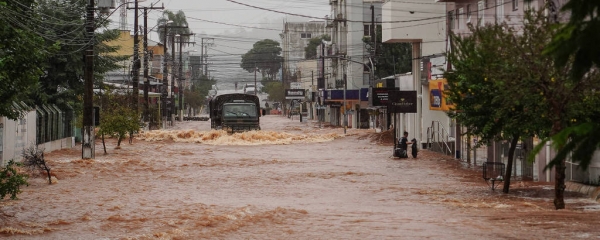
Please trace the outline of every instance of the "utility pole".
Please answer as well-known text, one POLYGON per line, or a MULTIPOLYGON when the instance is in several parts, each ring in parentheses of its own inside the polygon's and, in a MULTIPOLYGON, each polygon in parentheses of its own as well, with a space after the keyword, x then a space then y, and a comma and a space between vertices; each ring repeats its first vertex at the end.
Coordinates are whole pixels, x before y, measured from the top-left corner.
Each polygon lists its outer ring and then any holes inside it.
POLYGON ((94 78, 93 74, 94 68, 94 16, 95 0, 89 0, 86 15, 86 31, 88 40, 89 40, 85 51, 84 85, 84 100, 83 117, 82 140, 82 159, 93 159, 95 154, 94 118, 93 105, 93 86, 94 78))
POLYGON ((346 130, 348 125, 348 121, 347 106, 346 100, 347 82, 347 75, 345 71, 344 72, 343 76, 344 84, 343 98, 344 100, 344 115, 343 113, 344 119, 343 121, 344 125, 344 134, 346 134, 346 130))
MULTIPOLYGON (((175 71, 174 69, 171 75, 171 89, 170 98, 171 102, 170 106, 171 112, 171 116, 169 116, 171 119, 171 124, 174 125, 174 121, 175 107, 175 99, 174 95, 175 81, 175 71)), ((172 34, 172 39, 171 44, 172 44, 171 48, 172 54, 171 53, 172 59, 171 57, 172 63, 172 68, 174 68, 175 64, 175 34, 172 34)))
POLYGON ((134 39, 133 68, 132 91, 132 107, 137 115, 138 110, 139 92, 139 71, 140 67, 139 50, 138 17, 138 0, 134 0, 134 39))
POLYGON ((258 91, 257 84, 257 77, 256 73, 257 71, 256 62, 254 65, 254 94, 256 97, 257 93, 257 89, 258 91))
POLYGON ((166 106, 168 94, 168 81, 167 74, 168 76, 167 57, 168 50, 167 47, 167 41, 168 31, 167 33, 168 27, 168 22, 164 22, 164 27, 163 50, 164 48, 163 55, 163 69, 161 97, 162 103, 162 117, 163 129, 166 128, 167 112, 166 106))
POLYGON ((184 36, 190 36, 195 34, 191 33, 189 34, 178 34, 180 35, 179 42, 179 62, 178 71, 179 69, 178 77, 179 81, 178 92, 178 101, 179 109, 178 113, 179 121, 183 121, 183 92, 185 88, 184 88, 182 82, 183 84, 184 79, 183 78, 183 71, 182 66, 183 68, 182 55, 182 45, 185 43, 196 43, 194 42, 184 42, 183 39, 184 36))
POLYGON ((150 103, 148 94, 149 90, 149 59, 148 54, 149 56, 148 45, 148 23, 147 21, 148 9, 164 9, 164 6, 160 7, 155 7, 151 6, 150 8, 144 6, 144 13, 143 11, 144 19, 144 39, 143 43, 144 55, 144 91, 143 99, 144 97, 144 121, 150 121, 149 116, 149 105, 150 103))
MULTIPOLYGON (((321 79, 320 84, 318 80, 318 86, 324 90, 325 88, 325 55, 324 57, 325 51, 325 43, 321 41, 321 79)), ((324 122, 324 115, 325 111, 324 106, 324 99, 321 98, 320 104, 319 115, 319 126, 321 129, 321 121, 323 120, 324 122), (323 119, 321 120, 322 117, 323 119)), ((322 91, 321 89, 318 90, 322 91)))
MULTIPOLYGON (((168 83, 168 61, 167 56, 168 52, 167 43, 168 34, 167 29, 169 28, 173 29, 174 28, 187 28, 185 27, 177 26, 173 26, 169 27, 168 24, 173 22, 168 20, 164 25, 165 31, 163 42, 164 43, 163 64, 163 88, 161 92, 161 96, 163 104, 162 105, 163 128, 166 128, 166 121, 168 118, 167 103, 167 99, 169 94, 168 89, 169 84, 168 83)), ((174 60, 174 50, 173 51, 172 57, 174 60)), ((174 42, 172 42, 172 47, 174 48, 174 42)))
POLYGON ((207 45, 211 45, 214 43, 208 43, 208 40, 213 40, 214 42, 214 38, 201 38, 201 65, 203 65, 203 71, 205 76, 208 76, 208 72, 207 51, 207 45), (205 44, 205 39, 207 40, 206 45, 205 44))
POLYGON ((147 25, 148 27, 147 18, 148 8, 144 6, 143 16, 144 14, 144 39, 143 43, 144 57, 144 73, 143 71, 144 77, 144 87, 143 91, 144 107, 143 118, 144 122, 149 122, 149 93, 148 95, 149 89, 149 70, 148 65, 149 61, 148 54, 148 50, 147 25))

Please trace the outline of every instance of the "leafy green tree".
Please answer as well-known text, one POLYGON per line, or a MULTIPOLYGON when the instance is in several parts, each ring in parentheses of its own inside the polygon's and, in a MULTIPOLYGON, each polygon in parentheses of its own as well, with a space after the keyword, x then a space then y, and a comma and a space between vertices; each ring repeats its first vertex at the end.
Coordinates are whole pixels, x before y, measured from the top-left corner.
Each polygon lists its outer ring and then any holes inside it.
POLYGON ((46 56, 51 49, 44 48, 44 41, 40 34, 37 24, 40 20, 40 16, 33 10, 36 5, 36 1, 32 0, 14 1, 4 1, 0 0, 0 100, 0 115, 15 120, 21 117, 23 113, 19 110, 13 107, 13 102, 18 102, 23 101, 30 103, 28 95, 37 90, 39 76, 43 75, 43 66, 46 60, 46 56))
MULTIPOLYGON (((503 136, 513 136, 512 142, 516 143, 515 138, 527 134, 536 134, 542 137, 559 132, 579 119, 589 119, 591 103, 588 99, 594 94, 594 86, 598 86, 600 78, 597 73, 589 73, 580 81, 575 81, 567 75, 569 69, 555 66, 553 58, 544 54, 543 50, 555 34, 555 27, 539 12, 532 14, 528 12, 522 29, 514 29, 505 24, 501 26, 487 26, 473 30, 474 42, 453 45, 457 54, 465 47, 475 49, 475 53, 468 57, 450 57, 451 63, 459 68, 447 74, 450 87, 451 100, 456 104, 457 115, 465 115, 461 120, 477 134, 487 134, 488 139, 496 134, 503 136), (489 37, 480 36, 480 29, 496 28, 495 34, 489 37), (488 88, 478 82, 493 81, 494 88, 488 88), (472 72, 465 72, 465 67, 460 65, 473 66, 472 72), (474 112, 470 113, 464 105, 473 107, 474 112), (476 48, 486 45, 490 47, 479 50, 476 48), (483 122, 488 124, 469 124, 483 122)), ((556 164, 555 208, 560 209, 564 208, 564 192, 565 166, 556 164)), ((454 36, 456 44, 461 41, 461 37, 454 36)), ((507 167, 507 175, 511 167, 507 167)))
POLYGON ((128 107, 127 103, 130 102, 128 97, 126 94, 122 94, 116 90, 105 88, 99 95, 98 97, 101 104, 100 117, 100 124, 98 134, 101 135, 105 154, 106 155, 105 136, 113 137, 117 138, 117 148, 120 148, 121 141, 133 133, 138 131, 142 127, 140 121, 139 117, 136 111, 128 107))
POLYGON ((165 10, 162 17, 157 20, 157 31, 161 41, 165 40, 165 35, 168 35, 167 42, 168 48, 172 47, 173 36, 180 34, 183 42, 188 42, 190 37, 188 34, 190 33, 190 29, 188 28, 188 24, 187 19, 184 12, 180 9, 177 13, 167 10, 165 10), (168 21, 172 21, 172 23, 169 23, 167 28, 165 29, 165 25, 168 21))
POLYGON ((541 107, 537 104, 544 98, 538 94, 532 94, 521 86, 533 83, 537 79, 528 72, 528 67, 533 67, 528 58, 515 58, 516 54, 520 55, 525 53, 519 44, 523 44, 526 48, 537 49, 537 52, 526 52, 534 57, 541 54, 541 46, 531 46, 535 44, 544 44, 544 36, 536 36, 530 39, 531 30, 537 30, 539 22, 535 22, 532 18, 528 24, 536 27, 526 27, 523 33, 505 23, 477 27, 469 26, 472 34, 464 36, 452 35, 452 51, 448 53, 448 57, 453 66, 453 70, 445 73, 449 85, 448 96, 455 106, 455 110, 448 114, 470 130, 467 134, 480 136, 482 143, 505 140, 510 142, 506 172, 504 178, 504 192, 508 194, 515 149, 520 137, 533 136, 550 123, 546 118, 540 118, 540 113, 535 110, 541 107), (526 40, 538 40, 530 43, 526 40))
POLYGON ((200 79, 195 79, 192 81, 192 85, 190 89, 185 91, 185 102, 189 103, 190 108, 198 109, 205 105, 206 100, 210 90, 212 89, 212 85, 216 84, 216 81, 214 79, 210 79, 206 76, 202 75, 204 76, 200 76, 200 79))
POLYGON ((377 29, 377 40, 375 44, 371 41, 370 37, 367 36, 363 38, 363 42, 369 52, 376 50, 376 54, 373 60, 373 64, 376 66, 374 74, 376 78, 381 78, 393 75, 397 73, 403 73, 410 72, 412 68, 412 45, 409 43, 382 43, 382 30, 379 26, 377 29))
POLYGON ((256 68, 259 70, 263 78, 274 79, 275 75, 279 72, 283 58, 281 55, 282 50, 279 43, 273 40, 267 39, 254 43, 253 48, 243 55, 242 54, 241 65, 240 63, 241 68, 250 72, 254 72, 256 68))
MULTIPOLYGON (((566 67, 571 69, 570 74, 576 81, 582 79, 591 71, 595 72, 600 64, 600 47, 597 43, 600 39, 600 16, 594 12, 600 9, 600 2, 593 0, 570 0, 561 10, 569 13, 570 17, 568 22, 560 25, 558 32, 546 49, 546 53, 554 56, 557 67, 566 67)), ((580 124, 565 129, 549 138, 544 139, 536 148, 534 154, 540 151, 547 141, 552 140, 552 145, 559 150, 554 159, 548 164, 547 168, 562 165, 571 152, 574 153, 570 157, 572 162, 579 163, 581 170, 587 170, 592 160, 593 153, 600 148, 600 124, 597 120, 600 114, 594 113, 596 117, 592 117, 587 121, 580 121, 580 124)), ((586 101, 598 103, 600 95, 597 91, 587 96, 586 101)), ((598 106, 590 109, 600 109, 598 106)))
MULTIPOLYGON (((106 54, 116 52, 119 48, 107 46, 105 42, 117 39, 119 35, 119 29, 96 31, 92 42, 86 37, 85 28, 81 27, 85 25, 85 13, 87 5, 87 1, 69 0, 37 0, 39 4, 36 9, 45 20, 39 22, 45 41, 46 48, 55 48, 54 53, 48 56, 44 65, 44 73, 40 78, 39 90, 31 96, 37 105, 46 103, 55 104, 64 109, 68 103, 78 111, 82 109, 81 103, 84 87, 83 83, 85 62, 83 56, 86 44, 95 44, 94 75, 95 85, 100 86, 106 72, 121 68, 119 62, 127 60, 129 56, 118 56, 106 54)), ((95 21, 96 29, 107 28, 110 20, 105 20, 105 16, 97 15, 95 21)))
POLYGON ((268 94, 268 100, 278 102, 285 102, 284 87, 281 81, 262 81, 263 86, 262 91, 268 94))
POLYGON ((331 37, 328 35, 320 35, 322 36, 311 38, 309 42, 305 48, 304 47, 305 53, 305 59, 315 59, 317 55, 317 50, 319 45, 321 45, 323 40, 327 41, 331 41, 331 37))

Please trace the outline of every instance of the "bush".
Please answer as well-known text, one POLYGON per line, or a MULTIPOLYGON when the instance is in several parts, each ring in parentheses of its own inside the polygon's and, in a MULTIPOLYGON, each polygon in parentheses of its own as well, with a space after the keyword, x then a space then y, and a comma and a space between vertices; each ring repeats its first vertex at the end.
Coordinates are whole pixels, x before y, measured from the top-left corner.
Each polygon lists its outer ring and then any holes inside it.
POLYGON ((43 149, 39 149, 36 145, 31 146, 31 147, 24 149, 22 155, 24 159, 23 162, 23 166, 30 170, 30 172, 34 173, 38 171, 46 174, 48 178, 49 184, 52 184, 50 171, 52 170, 46 161, 45 162, 43 149))
POLYGON ((27 176, 22 174, 18 173, 16 167, 20 166, 20 163, 16 163, 12 160, 8 162, 6 167, 0 168, 0 200, 4 199, 5 195, 10 195, 11 200, 17 199, 17 194, 21 193, 20 187, 24 185, 28 186, 27 180, 27 176))

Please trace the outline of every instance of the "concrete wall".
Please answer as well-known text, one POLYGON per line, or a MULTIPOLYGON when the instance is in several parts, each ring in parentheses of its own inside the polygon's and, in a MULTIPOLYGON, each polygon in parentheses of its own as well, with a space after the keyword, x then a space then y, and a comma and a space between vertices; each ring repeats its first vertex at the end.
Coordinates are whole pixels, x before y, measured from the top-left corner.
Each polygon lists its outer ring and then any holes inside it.
POLYGON ((299 81, 302 82, 302 88, 308 90, 312 89, 311 87, 314 83, 316 89, 318 74, 317 64, 317 60, 303 60, 305 61, 301 61, 297 62, 297 70, 300 74, 299 77, 299 81))
MULTIPOLYGON (((37 118, 36 111, 30 111, 21 119, 15 121, 4 117, 0 117, 0 166, 3 166, 7 164, 9 160, 21 161, 23 150, 36 144, 36 138, 37 126, 36 122, 37 118)), ((68 137, 38 145, 38 147, 44 150, 44 152, 49 152, 66 148, 72 148, 75 144, 74 137, 68 137)))
POLYGON ((19 160, 20 161, 23 149, 36 144, 36 111, 30 111, 21 119, 15 121, 4 117, 0 117, 0 123, 3 127, 0 127, 0 166, 4 166, 10 159, 19 160))
POLYGON ((422 49, 422 55, 430 55, 446 52, 446 37, 447 33, 446 22, 446 3, 434 3, 434 1, 429 1, 430 4, 424 4, 413 1, 389 1, 384 4, 382 13, 383 19, 382 27, 383 31, 382 36, 382 41, 387 43, 402 42, 423 42, 422 49))

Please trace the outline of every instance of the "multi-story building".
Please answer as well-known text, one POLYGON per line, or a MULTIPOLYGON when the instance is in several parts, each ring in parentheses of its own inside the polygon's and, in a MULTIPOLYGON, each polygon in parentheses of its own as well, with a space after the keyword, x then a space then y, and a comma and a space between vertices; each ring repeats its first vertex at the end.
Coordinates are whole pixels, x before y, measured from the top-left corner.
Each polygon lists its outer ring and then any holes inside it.
POLYGON ((372 25, 380 25, 383 0, 330 0, 331 16, 327 24, 331 37, 331 43, 326 54, 330 68, 326 69, 325 86, 326 103, 329 102, 331 119, 329 119, 332 125, 338 125, 343 121, 348 121, 348 126, 361 126, 360 114, 367 115, 366 111, 360 111, 360 109, 366 110, 369 106, 367 99, 367 91, 372 85, 371 58, 374 53, 366 48, 365 40, 369 40, 376 31, 372 31, 372 25), (346 98, 342 99, 339 93, 342 89, 346 89, 346 98), (343 114, 347 111, 355 114, 343 114))
POLYGON ((284 30, 280 35, 282 42, 282 49, 284 61, 284 69, 293 74, 297 69, 297 63, 306 59, 305 48, 313 37, 314 38, 320 37, 327 34, 324 21, 312 21, 308 22, 284 22, 284 30))
MULTIPOLYGON (((414 89, 421 92, 420 104, 421 109, 404 127, 398 127, 397 131, 409 130, 416 133, 415 137, 424 142, 432 135, 432 131, 442 131, 453 144, 451 154, 460 157, 462 149, 464 159, 466 141, 460 134, 461 127, 446 115, 443 100, 444 81, 439 74, 438 69, 444 70, 452 65, 445 60, 444 54, 450 50, 450 32, 459 35, 470 35, 469 24, 480 25, 506 22, 510 26, 518 28, 522 24, 525 10, 543 10, 550 20, 561 21, 568 19, 569 15, 558 11, 568 0, 534 0, 530 1, 518 0, 437 0, 426 4, 413 2, 393 1, 387 1, 383 6, 383 42, 411 42, 413 46, 413 59, 420 59, 413 62, 413 82, 422 84, 414 89)), ((536 159, 536 163, 532 164, 518 158, 513 170, 523 179, 535 179, 541 181, 553 181, 554 171, 543 171, 545 165, 553 155, 552 150, 548 148, 540 152, 536 159)), ((507 145, 499 142, 483 147, 485 151, 479 153, 480 158, 486 161, 505 161, 507 145)), ((600 171, 600 160, 595 160, 588 172, 580 172, 575 165, 567 162, 567 179, 582 181, 590 179, 592 175, 597 176, 600 171)), ((525 147, 533 144, 530 139, 522 143, 517 151, 523 153, 525 147)), ((471 145, 476 143, 476 139, 471 141, 471 145)), ((472 151, 475 155, 479 151, 472 151)), ((474 155, 474 160, 479 159, 474 155)))

